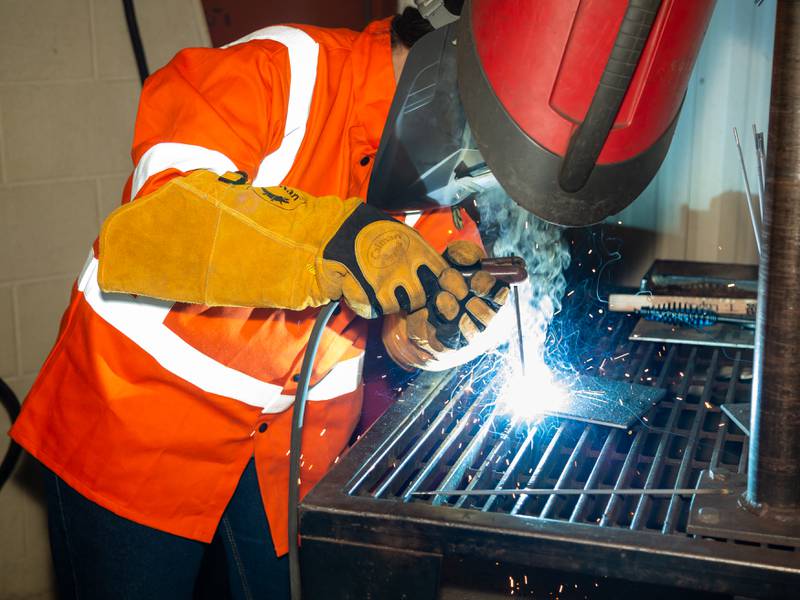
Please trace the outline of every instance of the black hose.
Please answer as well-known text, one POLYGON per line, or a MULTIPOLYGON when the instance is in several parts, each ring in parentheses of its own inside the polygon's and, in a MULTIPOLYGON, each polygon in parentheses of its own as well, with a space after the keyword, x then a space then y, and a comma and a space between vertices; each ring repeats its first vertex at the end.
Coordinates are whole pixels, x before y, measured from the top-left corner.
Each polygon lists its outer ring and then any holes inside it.
MULTIPOLYGON (((10 439, 10 444, 0 466, 0 490, 2 488, 11 475, 21 455, 21 447, 14 441, 10 439)), ((13 423, 19 414, 21 406, 19 401, 14 393, 8 385, 0 378, 0 401, 8 414, 11 422, 13 423)))
POLYGON ((305 409, 314 360, 326 325, 338 307, 338 302, 333 302, 324 306, 317 317, 311 332, 302 365, 295 397, 293 412, 290 447, 290 466, 288 504, 289 557, 291 598, 295 600, 301 600, 301 584, 299 558, 298 519, 300 464, 300 458, 302 446, 302 432, 305 409))
POLYGON ((141 83, 144 84, 145 79, 149 76, 149 70, 147 64, 146 57, 139 30, 138 23, 133 3, 133 0, 123 0, 123 4, 126 21, 130 39, 136 62, 141 83))

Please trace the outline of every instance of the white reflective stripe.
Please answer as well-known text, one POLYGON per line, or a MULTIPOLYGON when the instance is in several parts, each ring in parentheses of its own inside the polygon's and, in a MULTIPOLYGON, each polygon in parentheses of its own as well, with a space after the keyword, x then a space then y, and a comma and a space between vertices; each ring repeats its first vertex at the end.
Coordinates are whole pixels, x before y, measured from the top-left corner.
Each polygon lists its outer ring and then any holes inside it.
MULTIPOLYGON (((78 288, 97 315, 135 343, 168 371, 207 392, 235 399, 253 406, 262 407, 264 414, 281 412, 293 404, 294 396, 283 394, 280 386, 264 382, 232 368, 228 367, 197 350, 164 325, 164 320, 173 304, 144 297, 124 294, 108 294, 101 291, 97 281, 98 260, 91 255, 79 279, 78 288)), ((363 353, 358 357, 339 363, 309 391, 309 400, 328 400, 353 391, 359 386, 363 361, 363 353)))
POLYGON ((407 213, 404 218, 404 223, 408 226, 413 228, 419 220, 422 215, 422 212, 414 212, 412 213, 407 213))
MULTIPOLYGON (((315 385, 309 389, 307 401, 323 401, 332 399, 354 391, 358 386, 362 377, 364 358, 364 352, 354 357, 343 361, 334 366, 328 374, 315 385)), ((265 408, 262 412, 280 412, 290 406, 294 401, 294 395, 281 395, 282 408, 275 410, 269 410, 265 408)))
POLYGON ((134 171, 132 181, 131 198, 135 198, 138 193, 150 177, 162 171, 172 168, 185 172, 197 169, 207 169, 221 175, 227 172, 233 172, 238 170, 235 164, 226 156, 220 152, 195 145, 171 142, 157 143, 147 150, 139 161, 134 171))
POLYGON ((297 28, 282 26, 273 26, 259 30, 229 45, 234 45, 254 40, 271 40, 286 46, 288 50, 291 73, 288 106, 283 140, 279 148, 264 158, 253 181, 253 185, 262 186, 273 186, 281 184, 294 163, 305 134, 316 81, 319 46, 308 34, 297 28))

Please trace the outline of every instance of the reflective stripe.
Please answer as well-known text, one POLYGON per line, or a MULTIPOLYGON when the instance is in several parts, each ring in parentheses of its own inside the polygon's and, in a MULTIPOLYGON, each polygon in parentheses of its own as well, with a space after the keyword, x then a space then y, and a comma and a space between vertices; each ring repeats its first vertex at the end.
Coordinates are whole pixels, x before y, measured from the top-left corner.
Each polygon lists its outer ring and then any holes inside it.
MULTIPOLYGON (((264 382, 232 368, 228 367, 197 350, 163 324, 172 304, 140 296, 136 297, 125 294, 106 294, 100 290, 97 280, 98 261, 91 254, 78 280, 78 289, 83 292, 85 299, 97 315, 140 347, 168 371, 207 392, 235 399, 262 408, 264 413, 282 412, 294 402, 293 395, 284 395, 280 386, 264 382)), ((356 357, 339 363, 309 391, 309 400, 328 400, 354 391, 360 384, 364 353, 356 357)))
POLYGON ((165 170, 172 168, 185 172, 198 169, 207 169, 221 175, 227 172, 238 171, 236 165, 225 155, 217 151, 194 145, 170 142, 156 144, 150 148, 143 154, 134 171, 132 182, 131 198, 135 198, 150 177, 165 170))
MULTIPOLYGON (((293 396, 283 395, 279 386, 264 382, 222 364, 197 350, 164 325, 164 320, 174 304, 143 297, 102 293, 97 282, 97 260, 91 254, 77 284, 88 303, 99 316, 135 343, 171 373, 207 392, 229 397, 263 409, 265 413, 281 412, 293 404, 293 396)), ((264 158, 253 181, 253 185, 266 186, 280 184, 291 169, 304 138, 316 81, 319 46, 308 34, 297 28, 278 26, 261 29, 230 45, 257 39, 272 40, 287 46, 291 72, 288 106, 283 139, 279 148, 264 158)), ((238 169, 232 160, 220 152, 191 144, 167 142, 154 145, 144 153, 134 170, 131 195, 134 199, 150 177, 170 168, 186 171, 205 168, 220 174, 238 169)), ((363 364, 363 354, 338 364, 309 392, 309 399, 315 401, 331 399, 354 391, 360 383, 363 364)))
POLYGON ((270 40, 283 44, 288 50, 291 73, 288 106, 283 140, 279 148, 264 158, 253 181, 254 186, 275 186, 281 184, 293 165, 305 134, 316 81, 319 46, 308 34, 297 28, 282 26, 272 26, 257 31, 228 45, 234 45, 254 40, 270 40))
POLYGON ((411 213, 407 213, 404 218, 404 223, 408 226, 413 228, 419 220, 422 215, 422 212, 413 212, 411 213))

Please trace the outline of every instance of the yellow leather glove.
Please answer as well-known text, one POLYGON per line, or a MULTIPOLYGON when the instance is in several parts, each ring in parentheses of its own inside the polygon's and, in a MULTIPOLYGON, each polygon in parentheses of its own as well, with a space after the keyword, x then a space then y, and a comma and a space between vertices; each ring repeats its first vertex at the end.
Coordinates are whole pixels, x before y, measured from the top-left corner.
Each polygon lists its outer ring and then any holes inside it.
POLYGON ((479 270, 466 281, 460 272, 461 268, 475 266, 485 255, 479 246, 467 241, 458 241, 448 246, 444 256, 451 267, 443 271, 439 278, 441 291, 433 297, 426 307, 408 314, 395 314, 384 319, 382 336, 387 352, 394 362, 406 369, 442 370, 463 364, 492 349, 506 339, 513 323, 511 312, 503 309, 509 292, 508 285, 495 279, 489 272, 479 270))
POLYGON ((103 291, 138 294, 174 301, 211 305, 284 308, 299 310, 342 298, 357 314, 368 318, 396 312, 417 310, 439 291, 437 279, 448 263, 412 229, 355 198, 317 197, 286 187, 257 188, 246 184, 246 176, 240 172, 219 177, 210 171, 195 171, 187 176, 175 178, 151 194, 120 207, 109 216, 101 229, 98 280, 103 291))

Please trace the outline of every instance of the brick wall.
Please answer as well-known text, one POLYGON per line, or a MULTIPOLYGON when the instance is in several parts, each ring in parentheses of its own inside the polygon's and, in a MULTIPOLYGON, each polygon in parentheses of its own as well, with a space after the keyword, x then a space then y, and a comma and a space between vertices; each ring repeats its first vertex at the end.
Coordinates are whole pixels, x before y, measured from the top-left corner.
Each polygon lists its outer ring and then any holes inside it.
MULTIPOLYGON (((0 375, 21 398, 25 396, 53 342, 73 282, 86 257, 103 219, 119 202, 121 190, 131 168, 129 152, 140 85, 124 19, 121 0, 1 0, 0 5, 0 375)), ((0 494, 0 598, 50 598, 52 589, 44 512, 41 504, 36 468, 28 458, 0 494)), ((137 0, 135 5, 151 71, 161 66, 181 47, 208 45, 208 36, 199 0, 137 0)), ((5 431, 9 424, 4 413, 0 415, 0 430, 5 431)), ((0 452, 5 452, 6 444, 0 441, 0 452)))

